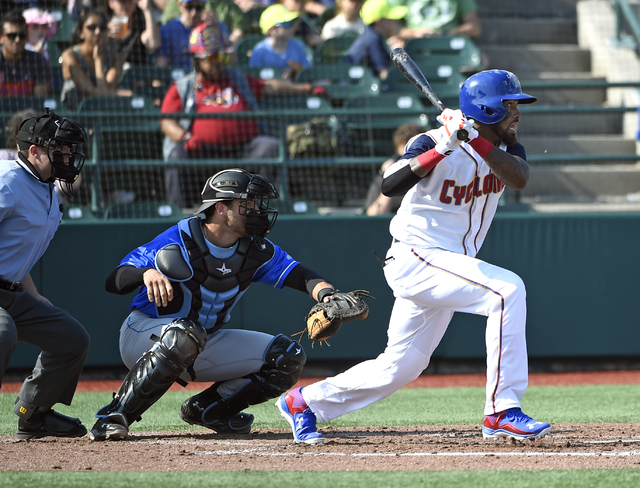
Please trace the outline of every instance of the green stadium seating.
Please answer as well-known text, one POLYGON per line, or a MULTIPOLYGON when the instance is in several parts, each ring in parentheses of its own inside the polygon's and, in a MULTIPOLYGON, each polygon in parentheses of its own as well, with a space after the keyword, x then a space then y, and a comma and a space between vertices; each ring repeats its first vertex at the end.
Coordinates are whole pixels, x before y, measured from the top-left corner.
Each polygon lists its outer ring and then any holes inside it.
POLYGON ((237 67, 242 69, 248 67, 249 61, 253 47, 265 37, 264 35, 256 34, 252 34, 248 35, 245 35, 240 41, 236 47, 235 51, 237 58, 237 67))
POLYGON ((377 97, 367 97, 348 100, 345 104, 345 108, 353 111, 360 110, 361 114, 347 115, 345 125, 344 153, 349 156, 390 156, 395 150, 391 137, 392 133, 401 125, 407 123, 412 123, 422 126, 426 132, 430 126, 430 118, 423 112, 425 108, 418 96, 408 93, 392 93, 382 94, 377 97), (386 111, 389 115, 382 116, 378 115, 372 116, 370 110, 386 111), (404 109, 407 113, 403 114, 404 109))
POLYGON ((120 83, 120 88, 130 90, 136 95, 146 97, 152 101, 154 105, 160 106, 165 94, 173 82, 187 74, 184 69, 169 66, 165 67, 147 66, 132 66, 123 71, 120 83))
POLYGON ((295 79, 296 82, 308 82, 318 86, 323 86, 327 91, 334 106, 342 106, 346 99, 357 98, 366 96, 371 97, 378 96, 380 92, 380 80, 373 73, 369 67, 362 65, 357 65, 335 63, 331 64, 318 64, 302 70, 298 73, 295 79))
POLYGON ((108 220, 117 219, 143 218, 152 219, 160 219, 171 220, 176 222, 181 219, 184 215, 181 208, 175 205, 166 202, 144 201, 138 201, 127 203, 120 203, 107 206, 104 213, 104 219, 108 220))
POLYGON ((451 65, 458 71, 469 74, 482 70, 482 65, 481 52, 473 42, 468 38, 461 36, 436 36, 434 37, 414 38, 406 40, 404 48, 407 53, 417 64, 422 63, 422 65, 451 65))
POLYGON ((354 32, 350 32, 339 37, 326 39, 316 46, 313 57, 314 64, 333 63, 342 63, 350 47, 358 36, 358 34, 354 32))

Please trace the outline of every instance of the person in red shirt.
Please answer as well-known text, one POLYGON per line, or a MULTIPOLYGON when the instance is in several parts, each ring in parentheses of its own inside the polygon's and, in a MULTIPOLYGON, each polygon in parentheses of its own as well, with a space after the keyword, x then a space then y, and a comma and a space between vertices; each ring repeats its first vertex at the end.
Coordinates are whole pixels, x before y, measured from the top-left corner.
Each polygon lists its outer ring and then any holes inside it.
MULTIPOLYGON (((172 85, 165 96, 161 108, 162 114, 185 113, 209 114, 216 113, 224 114, 259 110, 258 101, 265 96, 288 95, 322 94, 320 88, 307 83, 295 83, 278 79, 262 80, 246 75, 242 71, 227 66, 232 50, 232 45, 216 21, 200 24, 193 29, 189 41, 189 50, 192 56, 194 71, 172 85)), ((250 118, 162 118, 161 129, 164 134, 163 154, 166 161, 179 161, 191 158, 240 158, 251 159, 274 158, 278 156, 278 139, 263 132, 260 121, 250 118)), ((202 186, 192 170, 190 175, 176 169, 168 169, 165 173, 166 200, 184 207, 198 200, 198 189, 202 186)))

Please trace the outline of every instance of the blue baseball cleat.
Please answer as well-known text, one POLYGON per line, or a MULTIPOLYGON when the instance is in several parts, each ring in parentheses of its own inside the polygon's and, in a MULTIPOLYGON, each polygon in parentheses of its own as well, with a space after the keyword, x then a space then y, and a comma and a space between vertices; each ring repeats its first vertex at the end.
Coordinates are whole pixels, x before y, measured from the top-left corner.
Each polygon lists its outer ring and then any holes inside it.
POLYGON ((521 409, 516 407, 491 415, 486 415, 482 428, 483 438, 492 439, 497 439, 501 437, 510 437, 521 441, 527 439, 542 438, 551 431, 551 427, 549 423, 541 422, 535 420, 523 413, 521 409))
POLYGON ((291 426, 294 438, 297 443, 313 444, 323 444, 325 439, 323 435, 317 432, 315 415, 304 401, 300 392, 302 388, 297 388, 287 393, 280 396, 276 403, 276 405, 281 412, 281 416, 287 420, 291 426))

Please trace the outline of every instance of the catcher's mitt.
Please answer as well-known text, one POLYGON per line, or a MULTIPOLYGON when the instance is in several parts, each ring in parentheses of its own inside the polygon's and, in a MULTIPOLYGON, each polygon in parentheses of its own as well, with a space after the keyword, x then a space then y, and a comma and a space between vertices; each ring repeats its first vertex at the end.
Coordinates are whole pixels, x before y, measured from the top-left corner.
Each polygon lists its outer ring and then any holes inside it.
POLYGON ((313 341, 320 342, 325 341, 336 333, 340 328, 343 322, 355 320, 361 320, 367 317, 369 312, 368 306, 362 297, 374 298, 365 290, 355 290, 351 292, 343 293, 337 291, 333 294, 328 302, 319 302, 312 307, 306 318, 307 327, 306 331, 308 335, 313 341))

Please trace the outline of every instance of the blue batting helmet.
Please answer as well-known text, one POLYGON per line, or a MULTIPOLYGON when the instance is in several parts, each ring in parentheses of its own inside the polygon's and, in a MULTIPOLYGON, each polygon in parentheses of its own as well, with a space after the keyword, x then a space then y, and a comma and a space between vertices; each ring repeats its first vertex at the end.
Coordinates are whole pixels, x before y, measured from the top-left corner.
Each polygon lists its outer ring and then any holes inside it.
POLYGON ((459 98, 460 108, 466 117, 484 124, 494 124, 503 120, 507 113, 504 100, 516 100, 522 104, 535 102, 538 98, 523 93, 518 79, 513 73, 503 70, 486 70, 473 75, 465 81, 460 91, 459 98))

